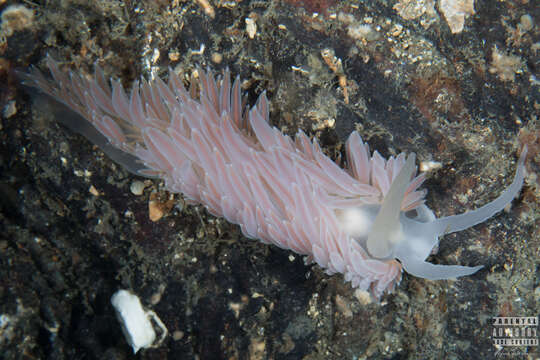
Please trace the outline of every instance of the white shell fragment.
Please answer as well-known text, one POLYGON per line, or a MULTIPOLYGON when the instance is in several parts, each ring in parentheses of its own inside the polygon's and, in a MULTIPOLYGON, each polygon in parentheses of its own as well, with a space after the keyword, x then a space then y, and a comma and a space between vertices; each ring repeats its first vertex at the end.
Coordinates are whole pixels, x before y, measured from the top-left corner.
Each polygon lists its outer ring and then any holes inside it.
POLYGON ((255 37, 257 30, 257 25, 254 19, 247 17, 249 18, 245 18, 246 27, 246 31, 250 39, 252 39, 255 37))
POLYGON ((464 27, 465 19, 471 15, 475 15, 474 4, 474 0, 439 0, 439 9, 443 14, 453 34, 460 33, 464 27))
POLYGON ((139 349, 159 346, 167 335, 168 332, 166 327, 154 312, 145 310, 142 305, 139 298, 134 294, 127 290, 118 290, 111 298, 111 303, 115 309, 117 317, 121 325, 126 340, 133 349, 133 353, 137 353, 139 349), (161 336, 156 343, 156 333, 151 320, 158 326, 161 331, 161 336))

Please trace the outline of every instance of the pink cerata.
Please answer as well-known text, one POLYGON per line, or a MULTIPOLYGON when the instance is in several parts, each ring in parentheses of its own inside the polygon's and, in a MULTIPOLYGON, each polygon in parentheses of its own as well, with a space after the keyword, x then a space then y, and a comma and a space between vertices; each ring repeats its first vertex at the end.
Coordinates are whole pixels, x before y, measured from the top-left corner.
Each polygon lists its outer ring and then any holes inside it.
POLYGON ((222 217, 240 226, 244 235, 300 254, 315 262, 329 274, 340 273, 355 287, 370 291, 377 299, 384 291, 391 291, 401 278, 402 268, 411 275, 433 280, 455 278, 472 274, 483 266, 436 265, 425 261, 437 244, 440 236, 468 228, 484 221, 503 209, 520 191, 524 180, 526 147, 521 153, 513 182, 497 199, 473 211, 437 219, 424 203, 425 191, 418 190, 424 179, 423 175, 416 176, 415 155, 400 154, 385 160, 377 151, 372 153, 356 131, 352 133, 346 143, 347 154, 346 167, 341 168, 323 153, 316 140, 311 140, 300 130, 294 140, 269 125, 269 108, 265 93, 261 94, 255 106, 246 108, 238 77, 232 82, 229 70, 217 78, 209 71, 198 70, 198 80, 193 77, 190 90, 186 90, 179 76, 170 70, 167 84, 160 79, 135 82, 128 96, 119 81, 106 81, 98 66, 92 79, 73 73, 62 72, 55 61, 48 57, 47 64, 53 78, 50 82, 36 69, 27 76, 27 83, 38 88, 78 113, 84 120, 72 120, 68 125, 93 141, 115 160, 137 175, 164 179, 168 191, 182 193, 189 202, 203 204, 211 214, 222 217))

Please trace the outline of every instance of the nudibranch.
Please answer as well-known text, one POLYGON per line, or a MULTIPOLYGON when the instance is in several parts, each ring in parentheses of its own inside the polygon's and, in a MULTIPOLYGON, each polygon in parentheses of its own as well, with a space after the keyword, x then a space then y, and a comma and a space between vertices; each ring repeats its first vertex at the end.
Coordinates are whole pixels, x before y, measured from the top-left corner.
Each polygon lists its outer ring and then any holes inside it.
POLYGON ((411 275, 433 280, 455 278, 473 274, 483 266, 436 265, 425 261, 441 236, 468 228, 484 221, 503 209, 520 192, 524 179, 526 147, 522 151, 512 183, 497 199, 473 211, 437 219, 424 202, 425 191, 418 190, 424 179, 423 175, 416 176, 415 155, 400 154, 386 160, 376 151, 372 153, 356 131, 352 133, 346 143, 347 159, 345 168, 340 167, 324 154, 316 140, 312 141, 300 130, 294 140, 269 125, 269 105, 264 92, 253 107, 246 107, 238 76, 233 82, 227 69, 222 76, 216 77, 209 71, 198 70, 198 80, 193 75, 190 89, 186 90, 180 77, 170 70, 167 84, 160 79, 135 81, 130 94, 126 94, 120 82, 114 81, 109 85, 98 66, 92 78, 62 71, 52 59, 48 57, 47 64, 53 78, 49 81, 36 69, 27 78, 27 83, 40 89, 79 114, 83 118, 62 119, 64 123, 93 141, 115 160, 137 175, 163 179, 168 190, 183 194, 188 201, 205 205, 210 213, 239 225, 244 235, 306 256, 324 269, 329 274, 340 273, 355 287, 370 291, 376 297, 392 289, 401 279, 402 268, 411 275))

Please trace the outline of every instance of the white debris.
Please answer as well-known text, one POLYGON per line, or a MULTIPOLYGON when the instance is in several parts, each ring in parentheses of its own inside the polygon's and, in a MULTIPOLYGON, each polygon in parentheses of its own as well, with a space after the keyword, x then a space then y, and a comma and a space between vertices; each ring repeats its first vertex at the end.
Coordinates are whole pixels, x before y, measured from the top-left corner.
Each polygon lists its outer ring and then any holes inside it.
POLYGON ((253 39, 255 36, 257 31, 257 27, 256 23, 254 19, 247 17, 249 18, 245 18, 246 27, 246 31, 250 39, 253 39))
POLYGON ((433 12, 434 5, 432 0, 399 0, 393 7, 394 11, 395 9, 401 17, 407 20, 411 20, 416 19, 423 15, 426 11, 433 12))
POLYGON ((133 349, 134 353, 137 353, 139 349, 144 348, 156 347, 160 345, 167 335, 167 329, 160 319, 153 311, 145 310, 142 305, 139 298, 128 290, 118 290, 111 298, 111 303, 115 309, 117 316, 122 328, 126 340, 133 349), (156 333, 152 321, 158 326, 161 331, 161 336, 156 343, 156 333))
POLYGON ((419 168, 421 172, 427 172, 440 169, 442 168, 442 163, 440 162, 434 161, 428 160, 430 161, 424 161, 420 162, 419 168))
POLYGON ((475 14, 474 7, 474 0, 439 0, 439 9, 443 14, 450 28, 452 33, 459 33, 463 30, 465 19, 471 15, 475 14))
POLYGON ((489 70, 489 72, 493 74, 497 74, 500 80, 505 81, 515 81, 515 74, 521 73, 521 68, 523 64, 522 60, 519 56, 513 55, 508 55, 503 51, 499 50, 494 44, 492 54, 492 61, 489 70))
POLYGON ((130 190, 134 195, 138 195, 138 196, 142 195, 146 186, 142 181, 137 180, 133 182, 132 182, 130 186, 130 190))

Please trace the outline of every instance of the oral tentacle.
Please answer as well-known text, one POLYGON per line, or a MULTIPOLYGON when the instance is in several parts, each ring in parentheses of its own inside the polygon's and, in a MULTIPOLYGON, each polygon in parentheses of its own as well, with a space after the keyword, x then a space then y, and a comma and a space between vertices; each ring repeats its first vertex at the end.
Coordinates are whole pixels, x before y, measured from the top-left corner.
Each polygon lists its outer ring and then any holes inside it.
POLYGON ((401 226, 399 218, 401 211, 400 207, 415 169, 415 154, 410 154, 405 164, 394 180, 389 190, 375 219, 366 243, 368 252, 373 256, 377 258, 384 258, 391 255, 394 244, 401 241, 401 226))
POLYGON ((475 210, 457 215, 445 217, 438 219, 433 223, 435 234, 439 236, 463 230, 480 223, 491 217, 505 208, 519 193, 523 185, 525 173, 525 160, 527 152, 527 146, 525 145, 520 156, 513 182, 506 188, 500 196, 491 202, 475 210))
POLYGON ((471 267, 456 265, 438 265, 427 262, 417 258, 413 257, 411 253, 404 253, 399 258, 405 271, 409 274, 431 280, 441 280, 460 277, 470 275, 480 270, 483 266, 477 266, 471 267))

